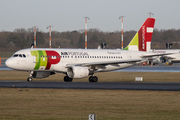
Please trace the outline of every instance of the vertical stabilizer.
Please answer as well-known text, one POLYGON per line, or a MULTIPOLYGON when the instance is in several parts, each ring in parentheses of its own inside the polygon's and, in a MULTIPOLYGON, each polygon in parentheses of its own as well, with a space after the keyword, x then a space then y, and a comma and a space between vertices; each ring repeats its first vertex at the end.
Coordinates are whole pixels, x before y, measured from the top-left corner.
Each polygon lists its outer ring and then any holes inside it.
POLYGON ((151 42, 154 26, 155 22, 155 18, 147 18, 146 20, 139 30, 133 38, 129 44, 126 48, 123 49, 125 50, 140 51, 149 51, 151 47, 151 42))

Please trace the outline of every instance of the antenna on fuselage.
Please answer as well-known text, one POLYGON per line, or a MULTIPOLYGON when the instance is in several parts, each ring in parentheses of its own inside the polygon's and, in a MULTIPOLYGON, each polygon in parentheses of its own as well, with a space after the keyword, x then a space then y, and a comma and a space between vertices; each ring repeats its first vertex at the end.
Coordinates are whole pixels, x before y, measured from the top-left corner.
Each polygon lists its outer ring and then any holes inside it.
POLYGON ((31 49, 35 48, 34 47, 34 44, 31 44, 31 49))

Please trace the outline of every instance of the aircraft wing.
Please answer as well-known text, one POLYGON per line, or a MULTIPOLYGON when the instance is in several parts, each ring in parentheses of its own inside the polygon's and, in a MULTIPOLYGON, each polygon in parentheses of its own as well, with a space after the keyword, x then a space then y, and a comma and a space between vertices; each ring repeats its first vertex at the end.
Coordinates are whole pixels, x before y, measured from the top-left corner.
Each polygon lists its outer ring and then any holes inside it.
POLYGON ((140 57, 144 58, 147 58, 160 56, 164 56, 173 54, 175 53, 167 53, 163 54, 151 54, 143 55, 140 57))
POLYGON ((148 61, 148 59, 133 59, 129 60, 125 60, 111 61, 96 62, 87 63, 77 64, 67 64, 66 67, 79 66, 88 66, 86 67, 93 66, 99 66, 100 64, 100 66, 104 65, 102 66, 111 65, 120 64, 125 63, 134 64, 138 63, 137 64, 139 63, 148 61))

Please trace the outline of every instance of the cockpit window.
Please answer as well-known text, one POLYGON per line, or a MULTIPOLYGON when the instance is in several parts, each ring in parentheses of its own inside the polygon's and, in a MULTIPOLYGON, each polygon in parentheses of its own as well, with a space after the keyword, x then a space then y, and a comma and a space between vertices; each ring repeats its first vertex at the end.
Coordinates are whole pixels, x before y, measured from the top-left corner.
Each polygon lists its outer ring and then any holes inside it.
POLYGON ((13 57, 20 57, 23 58, 21 57, 26 58, 26 55, 24 54, 14 54, 13 57))
POLYGON ((14 54, 13 57, 18 57, 18 54, 14 54))

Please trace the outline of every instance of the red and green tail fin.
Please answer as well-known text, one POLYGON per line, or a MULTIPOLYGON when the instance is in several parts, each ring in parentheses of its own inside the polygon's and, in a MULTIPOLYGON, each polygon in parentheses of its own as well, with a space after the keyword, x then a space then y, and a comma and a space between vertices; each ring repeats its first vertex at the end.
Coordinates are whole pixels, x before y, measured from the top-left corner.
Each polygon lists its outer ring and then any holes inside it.
POLYGON ((151 42, 154 26, 155 22, 155 18, 147 18, 146 20, 139 30, 133 38, 127 47, 122 50, 126 50, 139 51, 149 51, 151 47, 151 42))

